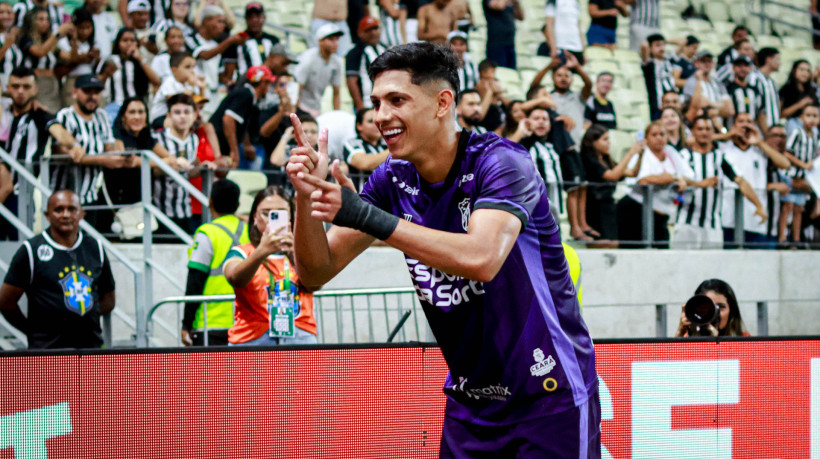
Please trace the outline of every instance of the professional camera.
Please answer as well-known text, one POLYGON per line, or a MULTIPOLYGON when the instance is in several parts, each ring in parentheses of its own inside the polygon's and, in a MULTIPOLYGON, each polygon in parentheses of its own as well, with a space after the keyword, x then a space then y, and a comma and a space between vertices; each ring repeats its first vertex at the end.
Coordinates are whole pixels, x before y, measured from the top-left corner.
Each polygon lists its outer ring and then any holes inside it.
POLYGON ((711 336, 709 329, 710 323, 717 330, 720 323, 720 315, 718 306, 708 296, 702 295, 695 295, 687 301, 684 307, 684 311, 685 315, 691 324, 689 336, 711 336))

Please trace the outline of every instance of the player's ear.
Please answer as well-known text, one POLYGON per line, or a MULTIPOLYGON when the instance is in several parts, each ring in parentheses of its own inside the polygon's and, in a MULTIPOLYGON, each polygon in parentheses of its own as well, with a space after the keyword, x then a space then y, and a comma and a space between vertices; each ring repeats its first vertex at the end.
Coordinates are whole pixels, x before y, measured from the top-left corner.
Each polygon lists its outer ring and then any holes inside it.
POLYGON ((454 105, 454 91, 451 89, 443 89, 438 92, 438 98, 437 117, 447 117, 451 116, 451 111, 454 105))

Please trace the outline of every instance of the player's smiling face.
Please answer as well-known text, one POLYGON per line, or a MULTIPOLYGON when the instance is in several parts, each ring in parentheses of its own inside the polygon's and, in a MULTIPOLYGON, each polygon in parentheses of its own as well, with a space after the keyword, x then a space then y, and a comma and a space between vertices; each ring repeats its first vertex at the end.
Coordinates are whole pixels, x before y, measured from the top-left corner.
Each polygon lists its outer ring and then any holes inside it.
POLYGON ((412 83, 410 73, 403 70, 389 70, 379 74, 375 80, 371 96, 375 112, 375 122, 387 144, 390 152, 393 157, 412 161, 412 157, 425 153, 425 146, 438 136, 441 128, 439 98, 433 83, 423 86, 412 83))

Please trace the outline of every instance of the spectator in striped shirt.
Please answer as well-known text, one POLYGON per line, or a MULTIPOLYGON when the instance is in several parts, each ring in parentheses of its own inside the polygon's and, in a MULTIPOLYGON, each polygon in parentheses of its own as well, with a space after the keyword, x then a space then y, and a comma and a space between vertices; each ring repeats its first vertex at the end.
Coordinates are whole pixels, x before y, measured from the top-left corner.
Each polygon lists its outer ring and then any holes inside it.
POLYGON ((459 76, 459 91, 475 88, 479 79, 479 74, 478 69, 473 61, 468 49, 468 37, 466 33, 458 30, 448 33, 447 42, 455 54, 459 62, 458 74, 459 76))
POLYGON ((757 59, 758 72, 756 74, 756 82, 763 101, 763 109, 759 115, 757 121, 761 132, 767 132, 770 126, 780 123, 780 99, 777 87, 771 76, 771 75, 779 70, 781 63, 780 55, 778 49, 767 47, 758 51, 756 59, 757 59))
POLYGON ((731 99, 726 92, 724 85, 711 74, 714 67, 714 60, 711 52, 705 50, 698 53, 695 60, 695 66, 696 70, 693 75, 688 78, 684 86, 683 91, 684 97, 688 99, 693 97, 696 87, 700 85, 702 102, 696 103, 701 106, 709 105, 717 108, 719 117, 728 118, 734 116, 734 107, 731 99))
POLYGON ((670 244, 672 249, 721 249, 723 244, 721 192, 718 187, 722 177, 737 184, 745 197, 754 203, 759 203, 759 199, 747 181, 737 173, 729 162, 724 160, 722 152, 712 141, 714 130, 711 119, 705 116, 700 116, 694 122, 692 132, 695 140, 691 148, 680 151, 683 159, 694 172, 694 177, 686 179, 688 187, 692 190, 678 210, 675 232, 670 244))
POLYGON ((61 25, 54 33, 49 21, 48 10, 39 6, 31 9, 25 16, 17 44, 22 54, 22 65, 34 69, 37 78, 39 90, 37 100, 53 113, 61 108, 59 89, 59 83, 54 71, 57 64, 57 44, 60 38, 73 32, 74 28, 71 22, 61 25))
POLYGON ((673 72, 675 79, 675 83, 677 88, 681 89, 685 86, 686 80, 694 74, 696 70, 695 61, 700 43, 697 37, 690 35, 683 39, 673 39, 672 42, 677 44, 678 48, 676 52, 670 59, 674 67, 673 72))
MULTIPOLYGON (((176 159, 176 167, 172 166, 187 178, 199 175, 198 170, 191 168, 197 160, 198 138, 192 131, 195 120, 196 105, 192 97, 186 94, 178 94, 168 99, 168 127, 161 132, 158 137, 159 142, 168 152, 170 157, 176 159)), ((164 175, 154 177, 153 184, 153 204, 169 217, 178 226, 186 233, 192 233, 191 222, 192 213, 189 194, 181 184, 164 175)), ((171 231, 163 225, 159 233, 167 233, 171 231)))
POLYGON ((785 242, 788 234, 787 224, 790 216, 792 223, 791 230, 792 242, 800 243, 802 231, 802 217, 807 199, 806 192, 811 192, 811 188, 807 184, 805 180, 805 171, 813 169, 813 162, 818 152, 818 138, 814 131, 820 122, 820 111, 816 104, 804 106, 800 119, 802 127, 793 131, 788 138, 786 146, 786 155, 792 164, 789 174, 793 181, 793 192, 781 198, 783 205, 780 216, 779 227, 779 242, 785 242))
POLYGON ((756 86, 749 82, 752 69, 751 61, 745 55, 741 55, 732 62, 733 72, 734 79, 726 84, 726 89, 733 102, 734 108, 736 113, 749 113, 755 120, 762 107, 762 102, 761 97, 756 86))
POLYGON ((224 68, 223 81, 233 81, 239 76, 245 75, 250 67, 263 64, 273 48, 280 41, 277 37, 264 31, 266 16, 263 5, 257 2, 250 2, 245 9, 246 34, 248 38, 244 43, 233 46, 226 51, 223 55, 224 68))
POLYGON ((719 69, 724 66, 731 63, 739 56, 738 45, 741 41, 747 41, 750 34, 750 32, 748 28, 742 25, 739 25, 734 28, 731 37, 733 44, 722 51, 718 57, 717 64, 719 69))
POLYGON ((190 12, 190 0, 171 0, 170 7, 165 13, 165 17, 156 21, 152 27, 157 34, 164 34, 167 43, 167 35, 171 28, 176 28, 182 32, 183 36, 189 36, 194 34, 195 30, 189 18, 190 12))
POLYGON ((357 190, 360 190, 368 175, 389 156, 389 152, 378 128, 375 123, 375 112, 372 108, 356 112, 356 137, 345 142, 344 149, 344 159, 349 167, 349 174, 357 190))
POLYGON ((172 76, 172 72, 170 64, 171 55, 178 52, 187 52, 185 45, 185 41, 182 29, 175 26, 170 26, 165 32, 165 37, 166 51, 159 54, 152 59, 151 65, 158 77, 164 82, 167 77, 172 76))
POLYGON ((677 92, 673 72, 673 67, 671 63, 665 56, 665 38, 660 34, 653 34, 648 37, 646 41, 641 46, 642 69, 648 94, 649 102, 650 116, 652 120, 656 120, 660 114, 661 100, 664 93, 671 91, 677 92))
POLYGON ((358 24, 358 36, 361 40, 346 54, 346 84, 353 101, 354 108, 356 111, 371 107, 370 94, 372 87, 368 72, 371 63, 387 49, 379 43, 380 37, 380 23, 375 17, 365 16, 358 24))
MULTIPOLYGON (((100 106, 103 83, 95 74, 86 74, 77 78, 73 92, 74 104, 59 111, 56 116, 57 121, 73 136, 87 154, 79 161, 79 183, 72 183, 73 176, 67 168, 53 168, 51 184, 53 189, 66 188, 74 188, 79 190, 79 197, 83 205, 103 205, 105 201, 100 191, 105 185, 102 179, 102 168, 134 167, 135 156, 105 155, 104 153, 115 150, 115 144, 110 119, 105 111, 100 106)), ((96 224, 98 211, 87 211, 85 219, 92 225, 96 224)))
MULTIPOLYGON (((732 48, 730 48, 732 51, 730 60, 722 64, 719 62, 716 74, 716 77, 725 84, 733 79, 733 66, 736 59, 745 57, 751 62, 753 62, 755 58, 755 52, 750 39, 745 38, 736 42, 732 48)), ((750 83, 755 84, 754 77, 750 78, 750 83)))
POLYGON ((149 62, 143 60, 139 47, 135 31, 129 28, 122 28, 115 39, 111 55, 105 62, 101 63, 99 70, 100 79, 106 84, 105 97, 109 103, 106 109, 110 117, 115 117, 125 99, 134 97, 144 99, 149 95, 149 83, 158 88, 162 82, 151 67, 149 62))
MULTIPOLYGON (((788 195, 791 191, 790 181, 783 170, 779 167, 769 157, 767 167, 767 213, 770 217, 767 221, 767 227, 766 234, 767 242, 776 244, 780 241, 779 234, 781 208, 782 204, 781 200, 782 196, 788 195)), ((775 125, 770 128, 765 138, 765 142, 774 150, 782 155, 785 155, 786 149, 786 131, 784 126, 780 125, 775 125)))
POLYGON ((62 82, 61 95, 61 102, 64 107, 72 103, 72 91, 76 78, 80 75, 94 72, 99 62, 100 51, 95 45, 93 19, 91 13, 81 7, 72 13, 72 22, 75 27, 75 32, 58 40, 58 56, 65 64, 63 65, 65 77, 62 82))
POLYGON ((9 76, 13 69, 19 66, 22 58, 21 54, 16 45, 16 41, 19 33, 19 28, 10 25, 12 22, 12 5, 8 2, 0 2, 0 87, 4 87, 8 82, 9 76))
POLYGON ((14 24, 18 27, 24 27, 24 17, 35 9, 40 8, 46 11, 52 34, 56 34, 63 20, 65 13, 61 3, 57 3, 46 0, 22 0, 14 5, 13 9, 15 16, 14 24))
POLYGON ((402 44, 407 42, 406 32, 407 10, 406 5, 402 5, 399 0, 377 0, 377 4, 380 12, 380 21, 382 25, 381 38, 381 43, 388 48, 402 44))
POLYGON ((528 112, 527 118, 531 135, 521 140, 520 144, 528 150, 539 174, 546 184, 552 213, 557 220, 564 211, 564 198, 562 192, 562 185, 563 181, 561 159, 563 151, 559 152, 548 139, 551 128, 551 120, 547 109, 540 107, 535 107, 528 112))

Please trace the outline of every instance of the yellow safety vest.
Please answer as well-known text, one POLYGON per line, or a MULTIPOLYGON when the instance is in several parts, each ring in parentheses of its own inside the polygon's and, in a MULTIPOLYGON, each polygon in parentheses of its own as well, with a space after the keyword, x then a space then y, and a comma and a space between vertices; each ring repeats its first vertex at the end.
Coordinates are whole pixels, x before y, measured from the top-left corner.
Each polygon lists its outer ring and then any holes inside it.
MULTIPOLYGON (((201 232, 207 236, 211 242, 213 253, 210 266, 210 272, 203 291, 203 295, 216 295, 233 294, 234 290, 225 278, 222 268, 230 248, 249 242, 247 224, 234 215, 225 215, 202 225, 197 229, 197 233, 201 232)), ((227 329, 233 326, 233 302, 206 303, 208 329, 227 329)), ((193 325, 194 330, 204 329, 204 310, 201 306, 197 311, 193 325)), ((188 253, 189 259, 194 247, 190 247, 188 253)))
POLYGON ((572 281, 576 289, 579 303, 582 307, 582 298, 583 288, 581 276, 582 274, 582 269, 578 255, 574 248, 564 243, 562 243, 569 268, 572 281))

